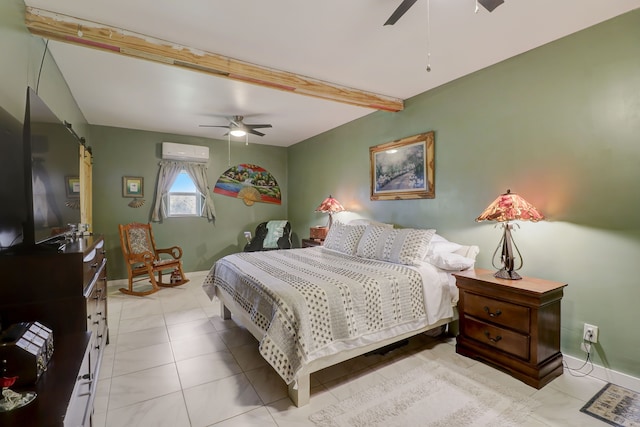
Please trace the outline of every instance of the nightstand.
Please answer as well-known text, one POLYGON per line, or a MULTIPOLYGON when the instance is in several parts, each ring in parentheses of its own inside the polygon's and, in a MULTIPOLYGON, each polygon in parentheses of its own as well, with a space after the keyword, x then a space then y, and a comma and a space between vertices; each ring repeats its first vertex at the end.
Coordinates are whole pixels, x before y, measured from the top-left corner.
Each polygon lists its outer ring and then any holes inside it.
POLYGON ((521 280, 510 280, 494 278, 493 271, 479 269, 454 274, 459 292, 458 312, 460 333, 457 337, 456 352, 465 356, 482 360, 509 373, 514 377, 535 388, 541 388, 563 372, 562 357, 560 346, 561 301, 566 284, 534 278, 525 277, 521 280))
POLYGON ((322 246, 323 244, 323 240, 315 239, 302 239, 302 247, 305 248, 309 247, 322 246))

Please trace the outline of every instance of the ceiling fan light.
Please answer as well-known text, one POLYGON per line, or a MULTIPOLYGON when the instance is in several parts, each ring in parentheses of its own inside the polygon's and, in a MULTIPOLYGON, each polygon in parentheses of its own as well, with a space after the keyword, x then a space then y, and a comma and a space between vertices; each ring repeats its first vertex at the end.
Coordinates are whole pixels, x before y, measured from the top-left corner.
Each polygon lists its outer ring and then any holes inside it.
POLYGON ((235 137, 241 137, 246 135, 247 133, 246 131, 242 129, 237 128, 230 131, 230 134, 235 137))

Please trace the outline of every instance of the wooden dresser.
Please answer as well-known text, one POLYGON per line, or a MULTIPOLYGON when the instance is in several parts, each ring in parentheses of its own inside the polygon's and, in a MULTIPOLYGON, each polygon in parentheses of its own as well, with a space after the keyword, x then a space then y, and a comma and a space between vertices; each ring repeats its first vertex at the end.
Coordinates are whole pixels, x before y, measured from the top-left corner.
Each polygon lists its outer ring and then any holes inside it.
POLYGON ((541 388, 563 372, 560 338, 561 301, 566 284, 562 283, 526 277, 521 280, 508 280, 494 278, 493 271, 478 269, 454 274, 460 295, 458 306, 460 333, 457 338, 456 352, 469 357, 480 359, 508 372, 516 378, 535 388, 541 388))
POLYGON ((89 426, 93 407, 93 400, 104 347, 108 342, 106 257, 103 238, 99 236, 85 236, 68 243, 62 251, 42 249, 0 257, 0 270, 3 278, 0 284, 0 317, 3 327, 20 322, 38 321, 53 330, 54 342, 54 354, 46 370, 35 385, 23 387, 14 391, 35 391, 39 394, 36 400, 25 407, 8 413, 0 413, 0 426, 60 426, 64 425, 89 426))

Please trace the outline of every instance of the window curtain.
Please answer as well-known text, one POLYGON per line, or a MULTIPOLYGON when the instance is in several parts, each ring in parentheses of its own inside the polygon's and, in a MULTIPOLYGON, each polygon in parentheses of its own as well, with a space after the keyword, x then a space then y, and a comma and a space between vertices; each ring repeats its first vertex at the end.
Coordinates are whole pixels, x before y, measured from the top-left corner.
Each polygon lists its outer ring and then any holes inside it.
POLYGON ((183 162, 183 167, 193 180, 198 190, 204 197, 204 204, 202 216, 206 217, 210 221, 215 221, 215 215, 216 217, 215 209, 208 183, 207 170, 207 164, 199 163, 183 162))
POLYGON ((164 160, 159 163, 160 166, 158 176, 158 182, 156 191, 154 208, 152 214, 152 222, 160 222, 167 211, 165 204, 166 202, 166 196, 169 191, 171 186, 178 175, 184 168, 183 162, 171 161, 164 161, 164 160))

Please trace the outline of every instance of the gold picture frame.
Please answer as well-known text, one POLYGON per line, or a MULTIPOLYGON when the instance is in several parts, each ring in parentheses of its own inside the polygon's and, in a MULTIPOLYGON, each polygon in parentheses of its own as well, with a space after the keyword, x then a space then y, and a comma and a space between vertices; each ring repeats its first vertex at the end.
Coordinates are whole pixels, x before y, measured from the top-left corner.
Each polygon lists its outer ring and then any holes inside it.
POLYGON ((143 177, 123 176, 123 197, 138 198, 144 197, 144 192, 143 177))
POLYGON ((395 200, 435 198, 435 170, 434 165, 435 143, 434 132, 430 131, 368 148, 370 152, 370 199, 375 201, 380 200, 395 200))

